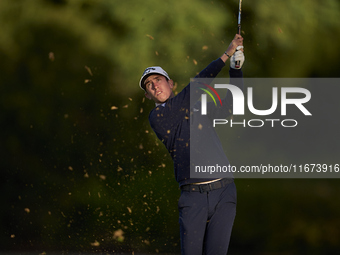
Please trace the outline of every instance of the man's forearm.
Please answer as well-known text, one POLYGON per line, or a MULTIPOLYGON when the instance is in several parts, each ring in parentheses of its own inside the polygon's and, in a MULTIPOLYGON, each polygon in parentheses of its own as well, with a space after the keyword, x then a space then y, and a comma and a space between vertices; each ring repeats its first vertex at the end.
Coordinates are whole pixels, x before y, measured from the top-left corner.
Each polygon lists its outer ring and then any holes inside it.
POLYGON ((226 52, 220 57, 223 62, 226 63, 226 61, 232 56, 227 52, 226 52))

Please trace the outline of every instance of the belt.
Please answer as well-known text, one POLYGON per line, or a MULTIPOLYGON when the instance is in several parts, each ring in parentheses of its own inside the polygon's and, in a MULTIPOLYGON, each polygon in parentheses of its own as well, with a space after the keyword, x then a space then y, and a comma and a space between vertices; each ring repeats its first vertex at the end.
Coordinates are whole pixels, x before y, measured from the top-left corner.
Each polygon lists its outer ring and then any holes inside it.
POLYGON ((183 191, 198 192, 202 193, 214 190, 219 189, 233 182, 233 179, 229 179, 225 178, 215 182, 204 184, 189 184, 181 186, 181 190, 183 191))

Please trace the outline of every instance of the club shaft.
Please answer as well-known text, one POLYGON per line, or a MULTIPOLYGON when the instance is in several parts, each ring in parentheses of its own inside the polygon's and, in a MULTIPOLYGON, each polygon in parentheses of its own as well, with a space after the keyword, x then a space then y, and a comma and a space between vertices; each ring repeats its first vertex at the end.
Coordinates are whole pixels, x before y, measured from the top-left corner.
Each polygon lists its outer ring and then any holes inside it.
MULTIPOLYGON (((241 10, 242 0, 239 0, 239 5, 238 20, 238 34, 241 34, 241 10)), ((240 67, 240 61, 238 60, 239 61, 235 61, 235 67, 238 68, 240 67)))
POLYGON ((241 13, 242 7, 241 9, 242 4, 242 0, 239 0, 239 6, 238 21, 238 34, 241 34, 241 13))

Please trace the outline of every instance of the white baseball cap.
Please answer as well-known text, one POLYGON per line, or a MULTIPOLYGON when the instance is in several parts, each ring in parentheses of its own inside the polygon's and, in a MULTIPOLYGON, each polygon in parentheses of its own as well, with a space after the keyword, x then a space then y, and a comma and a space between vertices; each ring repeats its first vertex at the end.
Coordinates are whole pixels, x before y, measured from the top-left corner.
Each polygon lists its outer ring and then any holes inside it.
POLYGON ((145 79, 150 75, 153 74, 160 74, 167 78, 169 81, 170 79, 170 78, 166 71, 161 68, 162 67, 157 66, 154 66, 146 68, 142 75, 141 79, 140 80, 139 85, 141 89, 145 90, 143 86, 144 84, 145 79))

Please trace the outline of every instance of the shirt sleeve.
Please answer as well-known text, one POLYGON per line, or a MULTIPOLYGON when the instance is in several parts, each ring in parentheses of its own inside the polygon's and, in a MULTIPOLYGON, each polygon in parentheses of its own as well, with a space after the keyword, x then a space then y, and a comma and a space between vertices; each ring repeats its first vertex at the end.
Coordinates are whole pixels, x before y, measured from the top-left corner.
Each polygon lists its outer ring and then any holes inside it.
MULTIPOLYGON (((232 93, 228 90, 225 97, 222 100, 222 105, 218 104, 217 108, 214 104, 208 102, 207 111, 207 116, 212 119, 221 119, 226 118, 231 115, 232 115, 233 109, 233 97, 232 93)), ((243 74, 242 69, 236 69, 230 68, 229 70, 230 80, 229 84, 235 85, 243 91, 244 84, 243 83, 243 74)))

